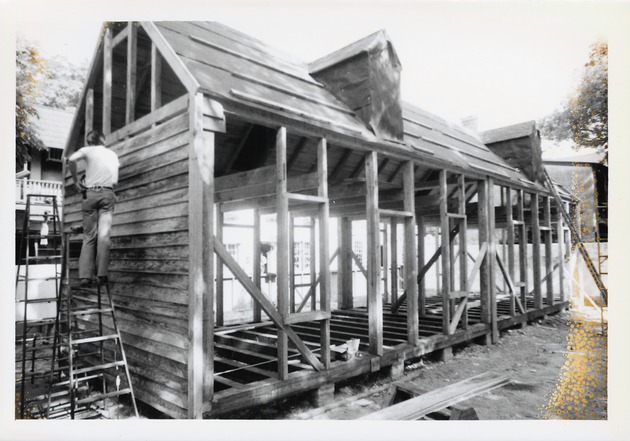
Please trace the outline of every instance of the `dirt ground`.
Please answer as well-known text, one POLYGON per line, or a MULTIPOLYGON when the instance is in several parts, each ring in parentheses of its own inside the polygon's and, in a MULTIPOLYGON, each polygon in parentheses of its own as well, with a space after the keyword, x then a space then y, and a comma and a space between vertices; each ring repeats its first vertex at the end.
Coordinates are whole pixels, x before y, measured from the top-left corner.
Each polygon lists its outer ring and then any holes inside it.
MULTIPOLYGON (((508 375, 511 380, 509 384, 460 403, 461 407, 473 407, 480 420, 583 419, 599 420, 607 418, 607 331, 605 325, 602 332, 601 317, 594 308, 581 311, 564 312, 519 329, 512 329, 502 333, 500 341, 494 346, 484 346, 472 343, 455 348, 453 357, 444 363, 425 356, 405 366, 404 375, 396 381, 408 381, 427 390, 436 389, 488 371, 508 375)), ((340 405, 324 412, 312 406, 307 397, 293 397, 265 407, 226 415, 231 419, 313 419, 344 420, 355 419, 380 409, 387 385, 394 380, 381 373, 337 384, 333 402, 340 405)))

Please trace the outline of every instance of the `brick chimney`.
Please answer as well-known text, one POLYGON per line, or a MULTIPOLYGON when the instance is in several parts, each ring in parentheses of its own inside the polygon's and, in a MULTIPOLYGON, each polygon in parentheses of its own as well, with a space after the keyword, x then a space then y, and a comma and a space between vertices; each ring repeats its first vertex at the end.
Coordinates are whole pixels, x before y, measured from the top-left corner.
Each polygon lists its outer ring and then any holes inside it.
POLYGON ((398 140, 403 140, 403 127, 400 82, 401 65, 395 50, 385 31, 381 30, 314 62, 309 65, 310 74, 328 88, 335 96, 348 105, 367 126, 380 138, 398 140))
POLYGON ((522 123, 486 131, 480 134, 481 138, 488 148, 501 157, 511 166, 517 168, 526 175, 529 180, 543 184, 545 182, 542 159, 540 134, 536 126, 534 120, 522 123))

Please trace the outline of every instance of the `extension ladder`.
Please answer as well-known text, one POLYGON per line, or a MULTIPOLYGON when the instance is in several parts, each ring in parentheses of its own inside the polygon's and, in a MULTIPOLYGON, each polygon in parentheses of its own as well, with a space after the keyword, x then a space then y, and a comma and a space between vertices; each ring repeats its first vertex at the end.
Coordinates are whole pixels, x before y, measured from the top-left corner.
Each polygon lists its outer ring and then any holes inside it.
POLYGON ((554 197, 559 209, 573 236, 575 241, 575 244, 580 252, 597 286, 606 305, 607 305, 607 290, 596 268, 587 251, 583 242, 578 228, 576 227, 561 201, 560 197, 547 171, 543 168, 547 184, 554 197))
POLYGON ((91 417, 88 411, 93 403, 125 396, 129 396, 136 418, 138 413, 128 366, 115 313, 109 282, 103 285, 98 284, 94 287, 84 287, 70 282, 69 271, 70 245, 69 236, 76 233, 64 233, 64 255, 62 271, 62 288, 55 323, 55 334, 49 388, 47 396, 46 418, 50 418, 69 415, 72 420, 79 414, 91 417), (95 392, 93 388, 95 384, 99 391, 95 392), (56 361, 59 369, 54 369, 56 361))
POLYGON ((46 361, 52 357, 50 346, 51 335, 49 331, 55 319, 47 308, 58 303, 60 280, 59 266, 61 259, 60 250, 61 242, 59 210, 56 195, 38 194, 28 194, 26 200, 22 232, 18 242, 16 281, 16 311, 22 311, 22 316, 16 318, 16 398, 19 403, 18 417, 23 419, 31 416, 29 403, 37 402, 37 392, 45 389, 45 380, 49 374, 46 361), (43 214, 34 213, 36 206, 44 211, 49 205, 51 210, 52 232, 43 228, 36 233, 35 223, 42 219, 42 225, 48 221, 48 211, 43 214), (48 266, 38 265, 31 269, 32 264, 49 264, 48 266), (27 373, 27 365, 30 361, 31 366, 27 373), (31 256, 31 248, 35 250, 31 256), (26 384, 30 384, 27 391, 26 384))

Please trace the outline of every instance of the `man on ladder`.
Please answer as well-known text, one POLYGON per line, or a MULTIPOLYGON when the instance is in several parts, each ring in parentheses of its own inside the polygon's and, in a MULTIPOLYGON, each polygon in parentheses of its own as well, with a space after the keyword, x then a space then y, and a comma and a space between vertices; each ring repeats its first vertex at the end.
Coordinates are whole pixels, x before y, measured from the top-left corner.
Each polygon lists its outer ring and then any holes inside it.
POLYGON ((108 268, 110 249, 110 236, 115 198, 113 187, 118 181, 119 160, 116 154, 105 146, 103 138, 98 131, 93 131, 88 134, 87 139, 88 146, 81 148, 68 158, 68 164, 75 185, 79 191, 83 193, 82 207, 84 235, 79 262, 79 270, 80 286, 87 286, 92 284, 96 266, 98 285, 104 285, 108 283, 108 268), (86 174, 84 183, 79 180, 77 174, 77 164, 82 159, 86 164, 86 174))

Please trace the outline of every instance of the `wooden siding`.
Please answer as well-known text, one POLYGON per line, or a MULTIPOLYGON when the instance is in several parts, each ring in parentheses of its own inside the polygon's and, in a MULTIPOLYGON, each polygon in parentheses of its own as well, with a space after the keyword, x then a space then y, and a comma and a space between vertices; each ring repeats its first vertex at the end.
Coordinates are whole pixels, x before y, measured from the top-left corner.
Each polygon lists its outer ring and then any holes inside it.
MULTIPOLYGON (((110 272, 111 290, 137 398, 172 417, 185 418, 187 414, 188 312, 188 273, 189 251, 188 224, 188 179, 189 115, 176 107, 171 118, 152 128, 148 123, 144 132, 112 144, 110 148, 118 154, 120 162, 119 183, 116 189, 117 202, 115 206, 111 240, 110 272)), ((66 176, 65 231, 82 223, 81 202, 82 198, 70 184, 71 178, 66 176)), ((78 258, 70 261, 71 277, 77 277, 78 258)), ((105 320, 105 326, 110 327, 111 323, 105 320)), ((82 322, 85 327, 91 324, 82 322)))

